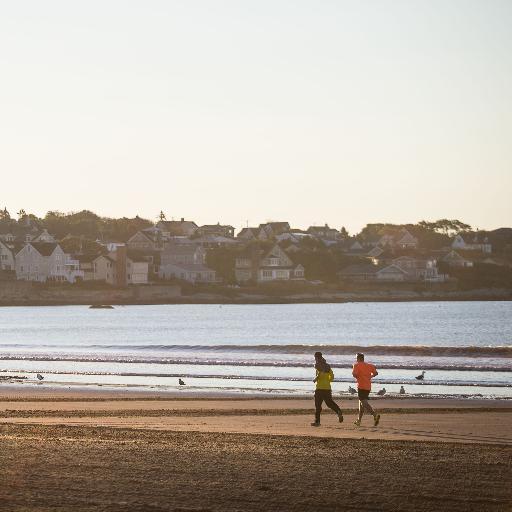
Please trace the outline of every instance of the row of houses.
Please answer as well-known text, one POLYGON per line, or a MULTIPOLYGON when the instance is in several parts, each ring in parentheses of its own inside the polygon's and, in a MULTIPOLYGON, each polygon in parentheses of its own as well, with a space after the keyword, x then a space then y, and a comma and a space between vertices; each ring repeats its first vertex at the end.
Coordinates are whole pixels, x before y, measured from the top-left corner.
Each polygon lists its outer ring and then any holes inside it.
POLYGON ((233 226, 217 224, 198 226, 194 221, 182 220, 161 220, 153 226, 139 231, 123 243, 96 241, 101 249, 92 254, 81 251, 66 253, 52 235, 36 223, 24 220, 13 232, 0 231, 0 270, 13 272, 17 279, 45 282, 101 281, 113 285, 145 284, 156 279, 168 280, 178 279, 196 283, 215 283, 219 281, 217 273, 206 265, 206 255, 210 249, 222 247, 238 247, 234 273, 238 283, 301 280, 305 280, 305 268, 294 262, 294 253, 302 250, 304 239, 320 241, 326 246, 359 259, 360 263, 343 268, 337 275, 343 280, 412 281, 442 282, 447 279, 446 275, 438 272, 438 262, 442 261, 453 267, 471 267, 474 261, 464 254, 478 252, 489 261, 492 248, 487 238, 477 234, 457 235, 446 250, 428 254, 419 250, 419 240, 404 227, 386 227, 373 236, 353 237, 328 226, 311 226, 306 230, 291 229, 289 222, 269 222, 253 228, 244 228, 236 235, 233 226), (272 242, 259 245, 251 242, 272 242))
POLYGON ((119 286, 124 286, 130 284, 148 284, 149 268, 149 262, 144 258, 128 253, 126 246, 119 245, 114 251, 98 254, 73 255, 66 253, 57 242, 29 242, 21 245, 0 241, 0 270, 6 274, 10 274, 21 280, 40 282, 63 282, 74 283, 80 281, 96 281, 119 286))

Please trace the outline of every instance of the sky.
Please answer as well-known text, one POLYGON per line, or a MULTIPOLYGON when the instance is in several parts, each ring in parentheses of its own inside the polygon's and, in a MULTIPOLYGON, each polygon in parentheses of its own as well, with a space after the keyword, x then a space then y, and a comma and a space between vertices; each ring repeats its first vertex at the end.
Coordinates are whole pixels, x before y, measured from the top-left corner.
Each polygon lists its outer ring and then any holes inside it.
POLYGON ((88 209, 105 216, 143 216, 154 220, 162 209, 169 219, 184 217, 201 223, 228 223, 238 228, 271 220, 288 221, 295 227, 325 224, 355 232, 370 222, 411 222, 455 217, 483 230, 512 225, 512 2, 508 0, 321 0, 228 0, 138 1, 0 0, 0 203, 13 213, 22 208, 41 216, 51 209, 66 212, 88 209))

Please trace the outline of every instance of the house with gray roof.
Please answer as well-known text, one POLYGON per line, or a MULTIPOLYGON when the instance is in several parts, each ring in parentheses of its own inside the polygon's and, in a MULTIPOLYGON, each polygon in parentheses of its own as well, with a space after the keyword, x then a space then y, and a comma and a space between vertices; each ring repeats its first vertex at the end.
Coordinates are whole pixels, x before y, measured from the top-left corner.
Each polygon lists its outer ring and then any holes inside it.
POLYGON ((327 223, 323 226, 311 226, 306 230, 309 234, 319 239, 329 241, 336 241, 341 239, 341 235, 339 231, 334 228, 330 228, 327 223))
POLYGON ((447 264, 452 267, 461 267, 466 268, 473 267, 473 261, 470 260, 462 256, 454 250, 450 250, 446 255, 440 259, 447 264))
POLYGON ((492 253, 492 246, 487 236, 483 234, 479 233, 465 233, 463 234, 458 234, 455 236, 451 245, 452 249, 457 250, 479 251, 485 253, 492 253))
POLYGON ((196 243, 168 243, 161 253, 160 258, 161 259, 158 274, 161 279, 182 279, 194 283, 212 283, 216 281, 216 272, 206 266, 206 251, 202 246, 196 243))
POLYGON ((371 263, 359 263, 349 265, 343 268, 338 272, 337 271, 338 278, 344 281, 372 281, 376 279, 376 274, 380 267, 371 263))
POLYGON ((219 223, 211 225, 204 225, 199 227, 194 234, 199 237, 211 236, 215 236, 229 238, 233 238, 235 229, 232 225, 221 225, 219 221, 219 223))
POLYGON ((156 225, 157 228, 161 230, 164 235, 168 237, 177 236, 181 236, 190 237, 196 232, 198 228, 197 224, 193 221, 188 221, 183 218, 178 221, 170 220, 172 221, 163 220, 159 221, 156 225))
POLYGON ((246 250, 239 254, 235 261, 235 275, 238 282, 242 282, 253 281, 258 283, 271 281, 292 280, 303 280, 305 276, 305 272, 304 267, 300 264, 295 264, 285 251, 276 243, 271 249, 265 251, 255 246, 246 248, 246 250))
POLYGON ((78 260, 74 259, 63 251, 59 244, 42 242, 32 242, 24 245, 15 255, 15 267, 17 279, 22 280, 42 282, 68 282, 73 283, 78 280, 82 280, 85 274, 80 269, 78 260))

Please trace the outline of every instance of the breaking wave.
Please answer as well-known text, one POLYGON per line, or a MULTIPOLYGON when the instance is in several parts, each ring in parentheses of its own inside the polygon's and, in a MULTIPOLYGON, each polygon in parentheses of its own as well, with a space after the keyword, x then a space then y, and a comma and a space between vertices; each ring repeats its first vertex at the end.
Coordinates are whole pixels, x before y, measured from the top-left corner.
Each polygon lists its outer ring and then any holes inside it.
POLYGON ((14 344, 1 344, 0 348, 15 348, 20 347, 33 349, 58 349, 62 351, 69 349, 75 349, 84 351, 145 352, 177 352, 212 353, 221 352, 265 354, 289 354, 293 355, 310 354, 318 350, 322 351, 331 356, 353 355, 358 352, 375 355, 387 355, 421 357, 457 357, 476 358, 480 357, 501 358, 512 358, 512 346, 508 345, 496 346, 441 346, 419 345, 372 345, 368 346, 360 345, 308 344, 292 344, 280 345, 276 344, 254 345, 237 344, 203 345, 170 344, 136 345, 127 344, 67 345, 61 345, 33 344, 29 346, 14 344))
MULTIPOLYGON (((71 362, 84 363, 122 363, 168 365, 224 366, 239 367, 297 368, 311 368, 311 362, 304 362, 288 360, 270 361, 222 359, 205 358, 201 359, 173 357, 142 357, 132 356, 92 355, 88 356, 82 355, 35 355, 12 354, 0 356, 0 360, 9 361, 71 362)), ((387 362, 378 364, 379 369, 405 369, 416 369, 420 366, 425 370, 473 371, 484 372, 512 372, 510 365, 467 363, 457 361, 453 364, 447 364, 446 361, 436 362, 425 360, 420 363, 416 360, 391 363, 387 362)), ((331 363, 332 368, 352 368, 352 363, 331 363)))

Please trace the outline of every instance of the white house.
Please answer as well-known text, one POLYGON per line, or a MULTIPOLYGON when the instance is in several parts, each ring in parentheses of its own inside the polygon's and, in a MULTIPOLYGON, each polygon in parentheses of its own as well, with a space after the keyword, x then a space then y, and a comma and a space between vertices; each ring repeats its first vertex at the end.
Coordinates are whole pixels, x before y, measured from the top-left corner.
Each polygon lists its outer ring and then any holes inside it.
POLYGON ((126 272, 127 284, 148 284, 149 265, 148 261, 141 257, 136 257, 133 255, 129 255, 126 260, 126 265, 127 267, 126 272))
POLYGON ((245 251, 236 258, 235 267, 235 273, 237 281, 242 282, 252 280, 258 282, 263 282, 283 280, 303 280, 305 275, 303 266, 299 264, 295 265, 291 259, 281 247, 277 244, 264 254, 258 248, 250 248, 245 251))
POLYGON ((477 233, 472 234, 468 234, 464 235, 459 234, 455 236, 453 241, 451 245, 452 249, 457 250, 463 250, 480 251, 484 253, 492 253, 492 247, 487 236, 482 236, 477 233))
POLYGON ((426 259, 420 259, 407 256, 402 256, 392 260, 392 265, 396 266, 406 272, 408 277, 407 279, 413 281, 443 282, 445 280, 445 276, 441 274, 438 274, 437 263, 435 259, 428 258, 426 259))
POLYGON ((14 252, 12 247, 6 243, 0 240, 0 270, 9 271, 13 271, 15 268, 15 257, 14 252))
POLYGON ((68 282, 72 283, 79 279, 83 279, 84 274, 79 267, 79 261, 66 254, 58 244, 54 243, 33 242, 25 245, 15 256, 15 267, 17 279, 31 281, 45 282, 49 281, 64 282, 68 282))

